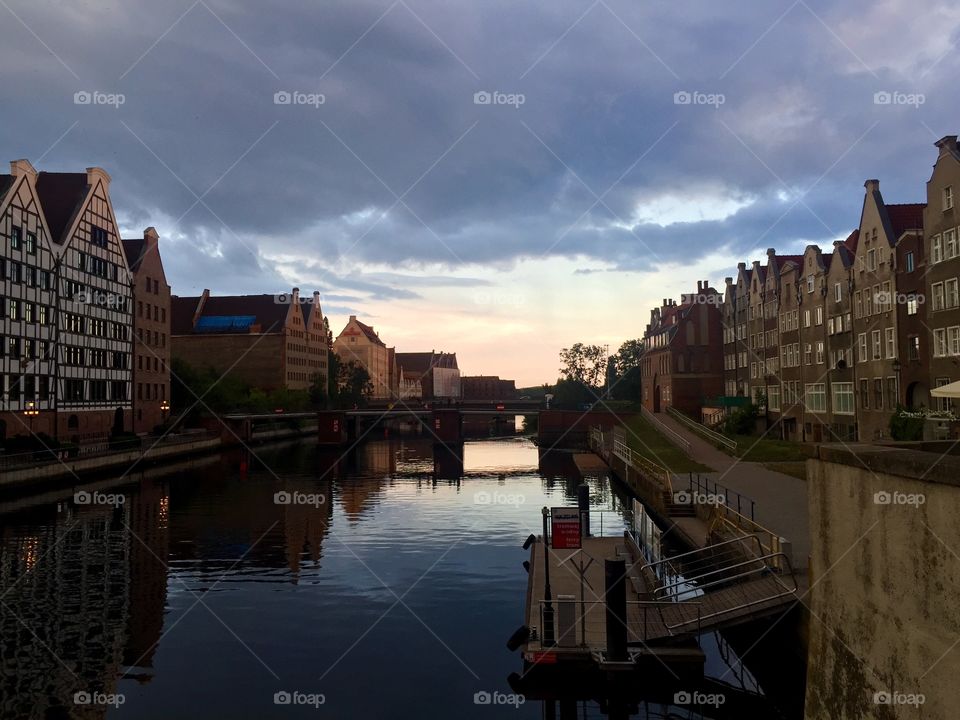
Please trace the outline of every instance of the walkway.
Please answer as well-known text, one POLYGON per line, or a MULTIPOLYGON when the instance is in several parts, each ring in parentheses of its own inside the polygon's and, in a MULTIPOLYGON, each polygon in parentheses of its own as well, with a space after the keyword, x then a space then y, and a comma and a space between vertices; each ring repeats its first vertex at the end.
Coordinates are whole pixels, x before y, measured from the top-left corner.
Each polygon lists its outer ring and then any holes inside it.
MULTIPOLYGON (((665 425, 690 442, 690 456, 695 460, 714 469, 713 473, 700 473, 707 478, 756 501, 755 518, 757 522, 792 542, 793 546, 792 562, 795 570, 805 570, 808 566, 810 547, 809 512, 807 501, 807 482, 789 475, 770 470, 759 463, 740 461, 720 450, 680 423, 666 413, 659 413, 655 416, 665 425)), ((676 482, 675 488, 683 487, 683 482, 676 482)))

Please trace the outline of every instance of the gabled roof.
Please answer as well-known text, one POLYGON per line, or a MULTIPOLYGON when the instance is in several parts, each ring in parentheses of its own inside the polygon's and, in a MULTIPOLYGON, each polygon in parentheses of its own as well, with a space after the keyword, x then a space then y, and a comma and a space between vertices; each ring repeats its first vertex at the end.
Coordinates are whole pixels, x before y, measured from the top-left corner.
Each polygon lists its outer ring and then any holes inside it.
POLYGON ((354 321, 368 339, 372 342, 385 347, 385 344, 379 337, 372 326, 367 325, 359 320, 354 319, 354 321))
POLYGON ((2 198, 6 193, 8 191, 14 180, 14 176, 9 174, 0 174, 0 198, 2 198))
POLYGON ((859 229, 855 229, 844 241, 835 243, 834 257, 843 263, 843 268, 848 268, 852 266, 854 262, 859 235, 859 229))
POLYGON ((51 241, 61 245, 65 240, 64 236, 72 221, 86 197, 88 189, 86 173, 55 173, 40 171, 37 176, 37 193, 51 233, 51 241))
POLYGON ((134 239, 122 239, 122 245, 127 261, 128 266, 133 273, 137 271, 144 254, 144 249, 147 242, 142 238, 136 238, 134 239))
POLYGON ((418 352, 396 353, 396 362, 402 369, 404 376, 421 377, 425 375, 432 369, 436 367, 454 369, 458 369, 458 366, 455 353, 448 353, 431 351, 429 352, 418 352))

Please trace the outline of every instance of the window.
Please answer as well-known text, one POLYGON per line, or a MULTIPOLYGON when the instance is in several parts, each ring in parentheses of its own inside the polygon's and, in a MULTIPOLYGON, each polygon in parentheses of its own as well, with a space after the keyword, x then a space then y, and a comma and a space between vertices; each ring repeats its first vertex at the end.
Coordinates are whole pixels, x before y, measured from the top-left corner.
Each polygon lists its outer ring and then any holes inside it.
POLYGON ((866 362, 868 358, 867 357, 867 338, 865 333, 859 333, 858 336, 858 362, 866 362))
POLYGON ((887 407, 890 409, 895 409, 899 402, 898 385, 897 378, 893 376, 887 376, 887 407))
POLYGON ((869 396, 868 381, 862 378, 859 382, 860 404, 861 408, 865 409, 869 409, 869 396))
POLYGON ((958 297, 958 280, 955 278, 944 281, 943 287, 944 285, 944 308, 956 308, 960 302, 960 297, 958 297))
POLYGON ((808 365, 812 364, 812 346, 810 343, 806 343, 804 349, 804 364, 808 365))
POLYGON ((908 339, 908 359, 913 360, 920 360, 920 340, 918 336, 910 336, 908 339))
POLYGON ((943 259, 946 260, 951 259, 957 256, 958 252, 956 233, 956 229, 950 229, 943 232, 943 259))
POLYGON ((888 359, 896 358, 897 354, 896 349, 896 345, 895 328, 889 327, 884 329, 885 339, 885 357, 888 359))
POLYGON ((944 187, 943 192, 943 210, 945 211, 949 210, 953 208, 953 201, 952 186, 949 185, 944 187))
POLYGON ((944 309, 944 285, 941 281, 940 283, 935 283, 931 286, 932 294, 932 311, 938 311, 944 309))
POLYGON ((90 242, 98 247, 107 248, 108 244, 108 239, 106 230, 100 227, 91 224, 90 237, 90 242))
POLYGON ((916 315, 918 311, 918 300, 916 294, 911 294, 907 296, 906 305, 907 315, 916 315))
POLYGON ((780 389, 779 385, 770 385, 767 389, 768 408, 773 411, 780 411, 780 389))
POLYGON ((947 328, 947 350, 951 356, 955 356, 960 355, 960 326, 952 326, 947 328))
POLYGON ((807 290, 808 294, 814 292, 815 284, 815 280, 814 275, 807 275, 807 290))
POLYGON ((15 250, 20 249, 22 245, 22 229, 16 226, 12 226, 11 231, 10 239, 11 249, 15 250))
POLYGON ((876 250, 871 248, 867 253, 867 269, 870 271, 875 271, 877 267, 877 263, 876 250))
POLYGON ((852 382, 845 382, 831 384, 833 409, 834 413, 840 414, 853 415, 855 411, 854 406, 854 391, 852 382))
POLYGON ((942 239, 943 238, 939 235, 932 237, 931 252, 931 259, 930 257, 931 264, 935 264, 941 262, 943 258, 942 239))
POLYGON ((35 234, 28 232, 26 236, 26 250, 28 254, 35 255, 37 247, 37 238, 35 234))
POLYGON ((816 360, 817 364, 823 364, 824 360, 824 342, 819 340, 816 344, 816 360))
POLYGON ((905 266, 906 272, 913 272, 915 268, 915 261, 913 252, 907 252, 905 256, 905 266))
POLYGON ((811 314, 810 310, 804 310, 804 327, 808 329, 811 325, 811 314))
POLYGON ((805 399, 807 411, 815 412, 826 412, 826 399, 825 386, 823 383, 805 384, 805 399))
POLYGON ((835 302, 842 302, 842 286, 839 282, 835 284, 835 302))
MULTIPOLYGON (((936 409, 940 411, 950 411, 951 407, 951 402, 950 398, 932 398, 936 404, 936 409)), ((942 377, 935 379, 935 387, 943 387, 951 382, 950 378, 942 377)))
POLYGON ((933 353, 934 357, 942 357, 947 355, 947 340, 946 329, 942 328, 938 328, 933 331, 933 353))
POLYGON ((873 330, 872 333, 873 359, 879 359, 882 357, 881 334, 880 330, 873 330))
POLYGON ((883 379, 881 378, 874 378, 874 397, 875 409, 879 410, 883 409, 884 396, 883 379))

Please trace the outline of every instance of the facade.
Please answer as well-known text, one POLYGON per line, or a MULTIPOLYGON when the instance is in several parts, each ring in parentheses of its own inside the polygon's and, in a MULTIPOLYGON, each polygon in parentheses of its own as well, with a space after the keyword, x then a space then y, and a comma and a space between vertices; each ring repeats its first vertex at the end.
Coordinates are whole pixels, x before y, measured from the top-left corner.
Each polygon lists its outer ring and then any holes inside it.
POLYGON ((663 412, 670 406, 699 420, 705 399, 719 396, 723 391, 723 332, 721 308, 723 297, 705 281, 698 281, 696 294, 686 295, 679 306, 674 300, 664 299, 661 307, 651 310, 651 321, 642 337, 645 349, 641 361, 641 389, 643 406, 652 412, 663 412))
POLYGON ((396 353, 397 361, 405 382, 412 392, 419 385, 421 399, 426 402, 435 401, 446 402, 458 400, 462 397, 461 379, 456 354, 433 350, 428 352, 396 353))
MULTIPOLYGON (((927 186, 927 203, 924 212, 924 254, 926 258, 926 313, 930 387, 938 387, 960 380, 960 301, 958 297, 958 278, 960 274, 960 250, 957 235, 960 230, 960 215, 955 206, 957 193, 960 189, 960 150, 956 136, 947 136, 936 142, 939 153, 927 186)), ((955 401, 947 399, 931 399, 931 409, 948 417, 960 415, 960 409, 955 401)), ((935 433, 941 437, 958 437, 956 423, 941 421, 935 424, 935 433)))
POLYGON ((800 325, 801 277, 800 273, 803 263, 803 256, 801 258, 782 263, 779 275, 780 297, 778 316, 780 351, 780 434, 783 439, 801 440, 804 423, 804 413, 802 389, 803 383, 803 369, 801 363, 800 325))
POLYGON ((461 388, 464 401, 490 401, 495 402, 516 400, 518 396, 515 381, 502 379, 495 375, 487 376, 461 376, 461 388))
POLYGON ((133 321, 134 350, 132 368, 133 430, 138 433, 149 432, 166 421, 169 413, 170 383, 170 287, 166 280, 159 248, 159 236, 152 226, 144 231, 142 239, 123 239, 122 244, 133 279, 133 303, 135 307, 133 321))
POLYGON ((55 259, 49 230, 38 200, 36 172, 27 160, 12 161, 10 175, 0 175, 0 286, 2 294, 0 309, 0 333, 3 345, 0 349, 0 390, 3 394, 3 405, 0 414, 0 438, 33 432, 54 435, 56 414, 55 316, 56 312, 55 259), (24 415, 26 410, 37 411, 38 415, 24 415))
POLYGON ((800 275, 800 357, 802 381, 801 388, 804 411, 802 434, 803 439, 818 442, 830 441, 831 413, 827 349, 827 322, 826 318, 827 270, 832 259, 830 254, 823 254, 818 246, 812 245, 805 248, 800 275))
POLYGON ((830 388, 830 426, 832 438, 841 441, 855 441, 858 436, 856 417, 856 401, 855 336, 853 332, 853 270, 860 230, 854 230, 846 240, 834 242, 834 250, 827 269, 825 302, 827 319, 827 377, 830 388))
POLYGON ((36 186, 57 257, 56 292, 57 339, 56 356, 57 436, 78 443, 103 442, 112 432, 133 430, 131 394, 133 341, 132 283, 109 194, 110 176, 101 168, 91 167, 84 173, 39 173, 36 186))
POLYGON ((898 373, 900 368, 896 302, 897 284, 895 248, 900 237, 907 232, 922 234, 923 208, 922 204, 906 205, 885 205, 879 189, 879 181, 872 179, 866 181, 857 252, 853 268, 854 302, 853 324, 857 350, 856 364, 859 440, 868 441, 889 437, 890 418, 900 401, 898 373))
POLYGON ((229 373, 254 387, 268 391, 280 389, 305 390, 310 387, 315 376, 319 374, 324 385, 328 346, 318 294, 314 294, 315 305, 311 306, 308 319, 297 287, 290 294, 268 295, 212 296, 206 288, 200 297, 171 297, 171 356, 197 368, 209 367, 220 373, 229 373))
POLYGON ((390 351, 379 337, 373 327, 359 321, 355 315, 351 315, 346 325, 333 343, 333 349, 343 363, 355 362, 367 370, 373 387, 371 400, 390 401, 396 397, 391 388, 390 351))
POLYGON ((327 388, 329 371, 329 353, 332 343, 330 336, 329 323, 328 318, 324 317, 322 310, 319 291, 314 291, 310 299, 298 297, 304 324, 304 337, 306 341, 307 351, 305 359, 308 379, 308 387, 315 381, 321 388, 327 388))

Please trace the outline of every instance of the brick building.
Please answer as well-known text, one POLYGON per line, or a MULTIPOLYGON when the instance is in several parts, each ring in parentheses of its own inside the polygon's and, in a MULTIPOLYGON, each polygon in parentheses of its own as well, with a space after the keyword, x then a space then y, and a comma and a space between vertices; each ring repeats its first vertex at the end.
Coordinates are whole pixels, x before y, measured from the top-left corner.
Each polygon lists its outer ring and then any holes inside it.
POLYGON ((420 398, 425 401, 452 401, 462 398, 461 377, 455 353, 438 352, 433 350, 428 352, 396 353, 397 361, 404 379, 410 387, 420 386, 420 398))
POLYGON ((462 400, 467 401, 489 401, 496 402, 514 400, 518 397, 515 381, 502 379, 495 375, 481 376, 465 376, 461 377, 462 400))
POLYGON ((393 374, 391 356, 396 357, 391 348, 387 347, 373 327, 358 320, 355 315, 351 315, 347 323, 333 343, 333 349, 343 363, 355 362, 367 370, 373 387, 371 399, 379 401, 389 401, 397 397, 397 393, 391 384, 393 374))
POLYGON ((152 226, 144 231, 142 239, 123 239, 122 244, 133 279, 133 332, 134 342, 132 392, 133 402, 133 431, 140 433, 149 432, 166 420, 169 412, 170 386, 170 287, 166 280, 159 248, 159 236, 152 226))
POLYGON ((326 387, 328 349, 326 328, 319 303, 319 293, 314 293, 314 304, 307 313, 297 287, 290 294, 268 295, 212 296, 206 288, 200 297, 171 297, 171 356, 195 367, 210 367, 220 373, 229 373, 254 387, 269 391, 281 388, 306 391, 318 375, 321 386, 326 387))
POLYGON ((696 294, 685 295, 681 304, 665 298, 661 307, 651 310, 651 321, 643 335, 644 351, 641 361, 641 389, 643 406, 653 412, 660 412, 671 406, 699 420, 705 399, 719 396, 723 391, 723 340, 721 306, 723 300, 720 294, 705 281, 698 281, 696 294))

